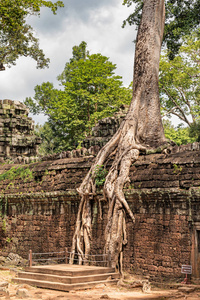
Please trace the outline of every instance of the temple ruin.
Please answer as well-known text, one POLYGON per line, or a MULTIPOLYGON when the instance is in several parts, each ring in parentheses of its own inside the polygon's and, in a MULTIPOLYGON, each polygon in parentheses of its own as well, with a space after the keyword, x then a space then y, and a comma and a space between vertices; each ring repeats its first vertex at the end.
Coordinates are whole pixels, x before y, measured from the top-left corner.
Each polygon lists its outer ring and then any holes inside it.
MULTIPOLYGON (((125 196, 136 219, 135 226, 127 214, 127 227, 128 243, 124 248, 124 268, 136 274, 148 276, 152 280, 174 279, 183 280, 181 269, 182 265, 192 265, 192 280, 200 279, 200 266, 199 262, 200 252, 200 161, 200 142, 186 145, 174 146, 169 153, 158 153, 143 155, 130 167, 130 182, 124 188, 125 196)), ((35 253, 61 252, 66 247, 70 250, 80 200, 77 189, 88 171, 100 148, 115 131, 120 122, 121 118, 117 119, 109 118, 102 120, 93 128, 92 135, 83 142, 84 148, 60 153, 44 157, 39 161, 21 166, 21 163, 9 164, 0 164, 0 187, 1 191, 0 204, 0 255, 6 257, 10 253, 16 253, 26 258, 30 249, 35 253)), ((1 157, 6 145, 9 149, 6 154, 12 155, 37 153, 37 139, 33 133, 33 121, 28 117, 28 110, 24 105, 18 102, 3 100, 1 112, 1 157)), ((92 241, 91 255, 103 254, 105 225, 107 218, 108 203, 102 199, 102 191, 99 187, 96 197, 97 201, 93 200, 92 209, 93 216, 91 237, 92 241)))
POLYGON ((38 150, 38 146, 41 142, 39 137, 34 134, 34 122, 28 115, 29 111, 27 107, 23 103, 16 101, 6 99, 4 100, 0 100, 0 158, 14 158, 20 156, 37 156, 38 150))

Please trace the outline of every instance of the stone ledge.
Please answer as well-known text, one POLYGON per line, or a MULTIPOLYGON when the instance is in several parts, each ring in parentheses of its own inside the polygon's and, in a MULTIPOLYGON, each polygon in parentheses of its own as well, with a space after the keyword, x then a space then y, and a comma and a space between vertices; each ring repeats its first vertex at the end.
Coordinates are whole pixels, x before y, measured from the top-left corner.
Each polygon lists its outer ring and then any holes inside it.
MULTIPOLYGON (((123 190, 126 198, 127 198, 128 202, 132 202, 136 201, 133 196, 136 195, 139 197, 144 195, 147 197, 150 195, 156 195, 157 200, 154 200, 149 198, 148 201, 151 201, 158 202, 159 200, 163 202, 167 201, 166 197, 164 200, 160 198, 157 198, 159 194, 163 196, 168 195, 168 200, 171 201, 170 197, 175 198, 176 195, 192 198, 194 202, 196 200, 192 197, 200 197, 200 187, 192 187, 188 190, 176 188, 168 188, 136 189, 125 189, 123 190)), ((25 193, 21 194, 17 193, 3 195, 3 194, 0 195, 0 199, 5 199, 3 198, 11 199, 15 199, 17 198, 29 200, 30 199, 59 197, 66 196, 74 196, 78 197, 79 195, 76 189, 69 189, 65 191, 40 192, 30 193, 25 193)), ((97 190, 97 192, 96 196, 102 198, 102 195, 103 191, 101 190, 97 190)), ((182 200, 180 197, 175 200, 174 198, 172 202, 176 201, 181 202, 185 202, 185 198, 183 199, 182 200)))

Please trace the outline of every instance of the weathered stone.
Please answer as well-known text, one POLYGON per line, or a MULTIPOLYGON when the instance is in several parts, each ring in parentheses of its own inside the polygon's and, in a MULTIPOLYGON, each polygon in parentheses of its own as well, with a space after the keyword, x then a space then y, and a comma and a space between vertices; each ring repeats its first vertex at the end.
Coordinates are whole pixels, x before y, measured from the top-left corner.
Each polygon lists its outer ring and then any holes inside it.
POLYGON ((0 287, 0 297, 5 297, 5 299, 10 299, 9 296, 9 292, 7 288, 5 287, 0 287))
POLYGON ((0 288, 5 288, 6 287, 7 289, 8 285, 8 282, 0 282, 0 288))
MULTIPOLYGON (((161 153, 140 156, 137 162, 130 168, 130 181, 124 190, 126 199, 136 219, 135 226, 127 215, 127 236, 128 242, 124 249, 124 268, 133 270, 137 274, 147 274, 153 278, 163 277, 168 278, 181 277, 181 264, 190 264, 193 223, 200 223, 200 192, 199 188, 200 158, 198 147, 190 145, 187 151, 172 152, 168 155, 161 153)), ((72 153, 68 152, 57 154, 45 161, 27 166, 33 173, 33 178, 17 178, 13 180, 8 179, 0 181, 1 197, 1 207, 3 218, 0 222, 0 235, 1 249, 5 250, 7 256, 11 251, 27 259, 30 248, 35 252, 61 252, 66 246, 70 249, 80 200, 76 190, 89 169, 94 159, 93 155, 86 156, 90 151, 84 148, 78 152, 74 151, 75 156, 80 154, 80 157, 71 157, 72 153)), ((93 209, 92 213, 93 217, 92 239, 91 254, 103 253, 105 226, 107 219, 108 202, 100 201, 103 220, 99 217, 100 207, 95 201, 91 200, 93 209)), ((13 165, 5 164, 0 166, 0 174, 10 169, 13 165)), ((101 191, 97 191, 97 199, 102 199, 101 191)), ((94 154, 97 146, 93 146, 91 150, 94 154)), ((108 168, 113 163, 109 162, 108 168)))
POLYGON ((18 274, 19 270, 14 268, 10 268, 9 271, 10 269, 10 275, 15 276, 18 274))
POLYGON ((26 264, 26 261, 21 257, 17 254, 11 253, 9 253, 7 258, 5 262, 5 265, 19 266, 19 265, 21 266, 26 264))
POLYGON ((18 297, 24 298, 28 298, 29 297, 29 293, 27 289, 21 288, 17 290, 16 295, 18 297))
MULTIPOLYGON (((98 121, 98 123, 92 129, 92 136, 88 136, 82 143, 82 146, 88 149, 93 146, 97 146, 101 147, 105 145, 111 138, 117 130, 119 127, 127 112, 128 108, 127 106, 122 106, 119 112, 115 113, 114 117, 108 117, 98 121)), ((99 152, 95 153, 96 154, 99 152)))
POLYGON ((110 297, 106 294, 102 294, 104 295, 101 295, 99 299, 110 299, 110 297))
MULTIPOLYGON (((0 128, 1 126, 0 135, 0 141, 4 143, 0 148, 0 157, 7 158, 14 158, 23 154, 24 157, 29 156, 37 156, 37 145, 41 143, 40 138, 39 138, 33 134, 34 128, 34 121, 30 118, 28 116, 29 111, 26 106, 18 101, 13 101, 5 99, 6 100, 0 100, 0 107, 4 108, 0 110, 0 128), (9 101, 9 104, 6 104, 6 101, 9 101)), ((27 159, 27 161, 23 163, 28 163, 27 159)))
POLYGON ((185 287, 182 286, 177 289, 180 291, 186 293, 191 293, 195 291, 195 287, 191 287, 183 286, 185 287))
POLYGON ((0 265, 4 265, 4 264, 6 260, 6 258, 2 256, 0 256, 0 265))

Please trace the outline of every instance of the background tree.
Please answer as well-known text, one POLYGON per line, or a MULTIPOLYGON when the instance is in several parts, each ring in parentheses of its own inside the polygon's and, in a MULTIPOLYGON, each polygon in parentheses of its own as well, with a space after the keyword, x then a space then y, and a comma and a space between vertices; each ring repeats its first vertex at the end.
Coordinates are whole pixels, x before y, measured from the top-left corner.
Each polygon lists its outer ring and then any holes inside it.
POLYGON ((184 38, 183 43, 179 50, 178 55, 173 60, 169 60, 167 52, 161 56, 160 65, 159 83, 160 87, 160 97, 163 116, 171 117, 173 115, 179 118, 180 121, 188 127, 184 129, 179 127, 178 132, 179 134, 184 131, 183 137, 183 141, 193 141, 198 138, 199 134, 200 108, 200 42, 199 38, 200 34, 200 29, 191 33, 191 35, 184 38), (185 134, 188 134, 188 138, 185 140, 185 134))
POLYGON ((49 122, 47 122, 43 125, 38 125, 38 123, 35 127, 35 134, 39 137, 41 138, 42 142, 38 149, 39 155, 44 156, 50 154, 52 154, 58 152, 62 152, 63 149, 65 149, 65 139, 62 137, 61 139, 60 135, 57 134, 57 128, 56 128, 49 122))
POLYGON ((77 147, 79 143, 83 140, 85 136, 89 134, 92 127, 98 120, 111 115, 120 108, 121 104, 129 104, 131 100, 131 89, 122 86, 121 77, 114 74, 116 67, 108 58, 99 54, 89 54, 86 48, 87 44, 83 42, 78 46, 73 47, 73 55, 69 62, 66 63, 64 70, 58 77, 63 90, 55 89, 51 83, 47 82, 35 87, 35 94, 34 98, 27 98, 25 103, 30 109, 32 113, 37 114, 41 112, 48 116, 48 125, 56 141, 60 140, 60 146, 57 142, 53 150, 57 152, 64 150, 69 150, 77 147))
POLYGON ((166 121, 164 118, 163 123, 165 135, 166 138, 176 143, 178 146, 184 144, 192 143, 196 141, 197 141, 198 137, 196 135, 196 130, 195 133, 191 133, 191 129, 189 127, 185 127, 181 124, 175 127, 168 119, 166 121))
POLYGON ((58 1, 54 3, 52 1, 36 0, 1 0, 0 3, 0 71, 5 70, 5 66, 10 66, 15 64, 17 59, 21 56, 28 56, 36 60, 37 64, 37 68, 43 68, 48 66, 49 59, 45 58, 43 51, 39 47, 39 40, 34 36, 33 29, 27 22, 27 16, 34 15, 40 16, 41 7, 46 7, 51 9, 54 15, 58 8, 64 6, 63 1, 58 1))
POLYGON ((160 72, 159 77, 161 106, 165 115, 174 115, 178 117, 180 121, 181 121, 188 125, 189 127, 197 122, 200 116, 200 38, 200 30, 196 31, 185 38, 183 44, 180 48, 178 55, 172 60, 168 59, 167 53, 161 57, 160 64, 160 72))
MULTIPOLYGON (((186 35, 190 34, 191 30, 195 30, 195 29, 199 28, 200 0, 165 0, 165 7, 166 11, 165 18, 165 24, 163 40, 163 44, 168 50, 168 55, 170 59, 173 59, 177 53, 182 43, 182 38, 186 35)), ((133 13, 124 21, 123 26, 127 25, 126 24, 139 26, 141 19, 142 10, 144 2, 143 0, 124 0, 122 5, 132 6, 130 5, 135 4, 135 8, 133 13)))

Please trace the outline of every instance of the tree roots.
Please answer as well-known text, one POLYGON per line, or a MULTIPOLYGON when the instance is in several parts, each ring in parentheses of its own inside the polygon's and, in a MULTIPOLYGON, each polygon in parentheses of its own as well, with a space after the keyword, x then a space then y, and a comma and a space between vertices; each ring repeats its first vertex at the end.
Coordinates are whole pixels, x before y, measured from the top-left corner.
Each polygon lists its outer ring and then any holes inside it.
POLYGON ((125 198, 123 191, 124 184, 129 181, 129 171, 131 164, 138 159, 140 151, 146 151, 146 148, 156 148, 166 143, 160 113, 159 89, 158 84, 159 61, 164 25, 164 17, 165 13, 164 0, 156 1, 148 0, 144 2, 141 22, 138 32, 136 46, 134 69, 133 92, 133 98, 126 116, 119 129, 108 143, 99 152, 90 170, 84 179, 78 190, 81 198, 72 245, 70 263, 74 262, 76 250, 78 253, 78 259, 80 264, 87 264, 90 251, 91 231, 92 218, 91 209, 91 200, 96 196, 95 175, 95 171, 98 166, 105 165, 110 158, 114 156, 114 160, 106 178, 104 185, 104 199, 108 201, 109 205, 107 223, 105 233, 105 255, 111 258, 111 265, 122 272, 123 246, 127 243, 125 215, 127 212, 133 221, 135 221, 134 216, 125 198))
POLYGON ((139 156, 139 149, 144 150, 144 147, 135 144, 133 130, 131 135, 126 125, 118 129, 118 131, 108 143, 102 148, 97 156, 95 161, 78 190, 81 197, 76 224, 75 232, 73 237, 71 254, 70 259, 70 264, 74 263, 76 250, 77 251, 79 264, 88 264, 89 260, 91 233, 92 216, 91 211, 91 200, 96 196, 95 175, 95 170, 97 166, 105 164, 113 153, 114 150, 115 154, 115 157, 106 178, 103 190, 104 195, 104 199, 108 201, 109 205, 106 229, 105 232, 105 247, 104 249, 105 257, 109 258, 111 266, 117 268, 122 274, 123 246, 127 244, 126 229, 126 225, 125 216, 127 211, 133 222, 135 222, 134 216, 126 200, 123 192, 123 188, 126 182, 129 182, 129 171, 131 164, 137 160, 139 156), (126 134, 124 134, 124 129, 126 129, 126 134))

